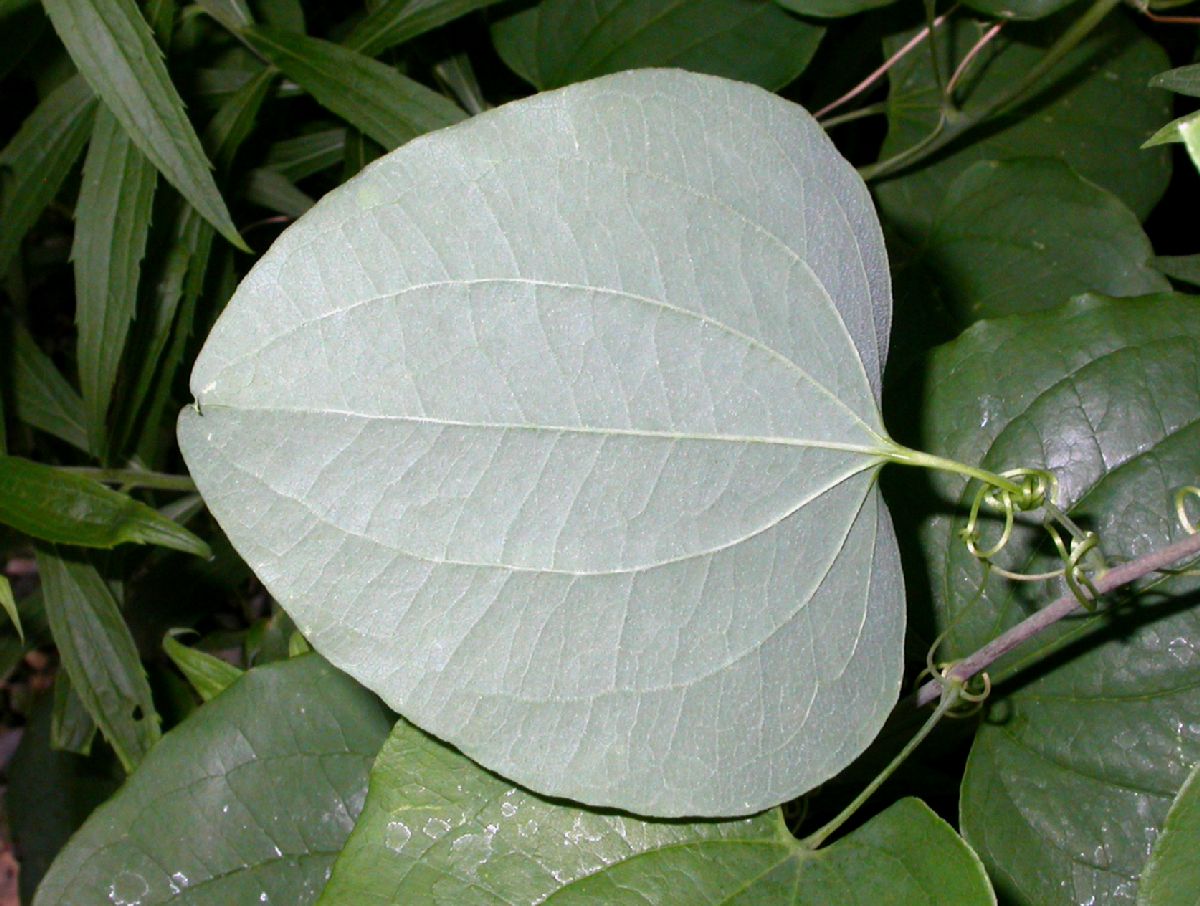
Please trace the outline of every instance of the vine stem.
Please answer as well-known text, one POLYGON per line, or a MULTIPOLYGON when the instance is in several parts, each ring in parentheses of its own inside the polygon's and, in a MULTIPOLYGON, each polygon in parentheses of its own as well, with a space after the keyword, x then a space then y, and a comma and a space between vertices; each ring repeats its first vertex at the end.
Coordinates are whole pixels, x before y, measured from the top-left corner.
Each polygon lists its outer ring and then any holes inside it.
MULTIPOLYGON (((951 668, 946 675, 947 679, 965 682, 1003 656, 1063 618, 1076 612, 1084 612, 1075 594, 1069 592, 1002 634, 951 668)), ((1113 567, 1094 579, 1093 583, 1098 593, 1104 594, 1126 585, 1154 572, 1160 571, 1182 560, 1200 555, 1200 532, 1131 561, 1113 567)), ((934 701, 942 692, 941 680, 931 680, 923 685, 916 694, 916 706, 921 707, 934 701)))
POLYGON ((884 455, 885 459, 893 463, 958 474, 978 480, 990 486, 1018 495, 1022 493, 1022 487, 1012 480, 995 473, 949 459, 898 445, 884 455))
POLYGON ((885 768, 840 813, 812 834, 808 835, 800 841, 802 845, 815 850, 832 834, 841 827, 894 772, 933 730, 947 712, 958 703, 961 689, 949 688, 945 693, 936 709, 917 732, 885 768))
POLYGON ((1093 4, 1076 20, 1023 76, 999 95, 976 110, 967 113, 950 107, 943 95, 943 104, 938 123, 930 133, 914 145, 891 157, 860 169, 860 176, 865 180, 877 179, 896 173, 929 157, 981 122, 1006 112, 1015 105, 1027 99, 1030 90, 1089 34, 1123 0, 1094 0, 1093 4))
POLYGON ((86 467, 58 467, 62 471, 92 479, 101 483, 170 491, 195 492, 197 489, 192 479, 185 475, 176 475, 136 469, 110 469, 86 467))

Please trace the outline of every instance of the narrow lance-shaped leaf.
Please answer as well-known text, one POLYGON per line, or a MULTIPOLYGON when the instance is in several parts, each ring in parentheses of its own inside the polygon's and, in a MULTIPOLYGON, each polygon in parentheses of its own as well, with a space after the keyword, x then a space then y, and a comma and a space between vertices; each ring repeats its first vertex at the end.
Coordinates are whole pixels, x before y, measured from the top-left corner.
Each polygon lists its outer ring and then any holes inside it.
POLYGON ((22 644, 24 644, 25 638, 19 610, 8 577, 0 573, 0 605, 12 623, 22 644))
POLYGON ((394 68, 362 54, 325 41, 278 30, 255 28, 242 32, 247 41, 323 105, 389 149, 394 148, 423 133, 450 125, 464 119, 466 114, 449 99, 398 72, 394 68))
POLYGON ((131 772, 160 737, 159 720, 133 638, 104 579, 88 561, 55 548, 39 548, 37 556, 51 633, 76 693, 127 770, 131 772))
POLYGON ((374 8, 354 29, 343 43, 347 47, 369 56, 375 56, 388 49, 471 12, 493 5, 500 0, 386 0, 374 8))
POLYGON ((130 325, 136 310, 140 266, 147 240, 156 179, 154 166, 135 146, 106 107, 96 114, 76 210, 76 224, 72 252, 76 292, 77 358, 90 450, 103 456, 107 435, 106 423, 112 393, 130 325))
POLYGON ((307 906, 317 899, 335 855, 342 847, 362 807, 370 764, 387 734, 391 717, 373 696, 313 654, 249 671, 211 702, 199 708, 163 738, 121 790, 94 813, 56 859, 34 899, 35 906, 90 906, 108 900, 152 906, 177 903, 236 904, 268 903, 307 906))
POLYGON ((335 165, 343 160, 347 137, 347 128, 335 128, 304 134, 291 139, 282 140, 271 145, 268 149, 264 165, 292 180, 297 181, 335 165))
POLYGON ((91 479, 18 457, 0 455, 0 522, 41 540, 97 548, 111 548, 124 542, 149 543, 203 556, 209 556, 208 545, 185 528, 125 494, 110 489, 91 479))
POLYGON ((82 78, 77 76, 69 79, 44 98, 30 115, 0 154, 0 276, 6 273, 20 248, 21 241, 54 196, 82 150, 89 134, 96 105, 95 97, 82 78))
POLYGON ((13 415, 25 424, 46 432, 85 452, 89 449, 84 422, 84 409, 82 400, 50 359, 38 346, 35 340, 19 322, 9 321, 0 325, 0 340, 12 354, 6 361, 0 360, 0 368, 11 368, 11 373, 4 376, 11 380, 13 415))
POLYGON ((546 800, 493 775, 401 720, 373 764, 366 806, 336 864, 320 904, 475 903, 661 904, 738 903, 757 906, 848 903, 944 906, 992 906, 995 901, 981 864, 961 838, 917 799, 904 799, 833 845, 814 851, 790 835, 778 808, 748 819, 707 822, 657 822, 624 815, 587 811, 573 804, 546 800))
POLYGON ((654 815, 744 814, 790 799, 842 769, 874 736, 898 693, 904 604, 896 545, 874 472, 891 450, 876 408, 891 308, 882 234, 863 183, 805 111, 754 86, 675 71, 635 71, 516 102, 414 142, 371 165, 286 231, 241 285, 208 340, 191 377, 196 403, 180 415, 180 445, 210 511, 317 650, 383 696, 390 705, 495 771, 542 792, 654 815))
POLYGON ((98 727, 72 685, 69 673, 65 670, 58 672, 54 679, 53 700, 50 735, 50 747, 55 750, 71 752, 82 755, 89 755, 98 727))
POLYGON ((229 215, 195 131, 184 110, 183 103, 171 81, 150 27, 132 0, 42 0, 53 25, 82 75, 107 105, 134 143, 199 213, 236 247, 245 248, 229 215))
MULTIPOLYGON (((168 353, 183 341, 172 342, 172 338, 181 334, 184 341, 191 334, 191 313, 203 287, 214 236, 212 227, 201 219, 191 206, 178 208, 172 227, 173 243, 159 266, 158 278, 155 282, 150 314, 144 323, 144 346, 138 351, 138 369, 123 403, 116 449, 125 450, 131 442, 136 447, 142 446, 136 432, 155 431, 160 423, 146 414, 156 396, 168 394, 174 385, 174 369, 181 364, 168 353)), ((277 72, 265 67, 222 104, 205 131, 206 144, 221 171, 230 169, 237 150, 250 132, 277 72)))
POLYGON ((244 0, 197 0, 197 5, 228 30, 236 33, 239 29, 253 24, 254 20, 249 9, 244 0))
POLYGON ((163 638, 163 649, 187 679, 191 685, 204 701, 212 699, 242 675, 243 671, 231 664, 206 652, 185 645, 177 640, 176 635, 181 634, 184 630, 172 630, 163 638))
POLYGON ((1150 84, 1152 86, 1195 97, 1200 97, 1200 63, 1170 70, 1160 74, 1151 79, 1150 84))

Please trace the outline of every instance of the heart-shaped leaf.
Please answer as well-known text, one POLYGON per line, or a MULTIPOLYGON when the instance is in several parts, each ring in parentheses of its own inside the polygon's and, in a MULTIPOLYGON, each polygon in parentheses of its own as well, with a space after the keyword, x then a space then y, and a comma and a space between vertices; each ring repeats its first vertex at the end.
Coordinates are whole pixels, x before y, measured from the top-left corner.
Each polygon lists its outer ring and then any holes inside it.
POLYGON ((460 904, 563 903, 648 904, 744 903, 759 906, 844 903, 949 906, 992 906, 996 901, 981 863, 965 842, 919 800, 906 798, 828 847, 813 851, 791 835, 778 808, 747 819, 710 822, 647 821, 621 814, 586 811, 570 804, 545 800, 486 772, 401 720, 375 760, 364 810, 337 862, 320 902, 324 906, 440 902, 460 904))
POLYGON ((898 692, 904 604, 894 534, 875 485, 875 470, 891 449, 876 408, 890 312, 888 273, 880 230, 864 185, 805 111, 754 86, 674 71, 637 71, 517 102, 407 144, 331 194, 286 232, 246 278, 211 335, 192 375, 196 404, 180 415, 180 443, 199 487, 229 537, 317 649, 415 722, 490 768, 540 792, 655 815, 746 814, 794 797, 840 770, 872 739, 898 692))
MULTIPOLYGON (((1154 587, 1120 608, 1111 600, 1097 614, 1065 619, 990 668, 998 700, 976 737, 962 788, 962 827, 1009 902, 1035 904, 1131 901, 1139 873, 1174 795, 1200 754, 1200 697, 1196 693, 1200 624, 1195 576, 1155 576, 1154 587)), ((1085 297, 1051 311, 980 323, 932 356, 928 376, 926 439, 936 452, 996 469, 1021 465, 1051 469, 1059 479, 1058 504, 1098 535, 1110 563, 1136 558, 1183 537, 1172 500, 1177 488, 1195 483, 1200 471, 1200 298, 1163 294, 1136 299, 1085 297)), ((930 519, 922 534, 942 626, 951 626, 945 657, 964 656, 1062 592, 1058 584, 1009 582, 994 575, 984 583, 979 565, 956 539, 971 494, 956 477, 934 476, 940 497, 959 506, 958 516, 930 519)), ((997 562, 1030 573, 1055 568, 1053 550, 1039 530, 1019 531, 997 562)))

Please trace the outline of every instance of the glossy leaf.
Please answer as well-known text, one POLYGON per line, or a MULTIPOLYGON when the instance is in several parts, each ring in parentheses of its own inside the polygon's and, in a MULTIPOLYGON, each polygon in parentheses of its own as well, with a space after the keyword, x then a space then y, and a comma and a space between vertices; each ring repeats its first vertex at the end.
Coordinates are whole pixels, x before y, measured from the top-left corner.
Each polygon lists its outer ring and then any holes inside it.
POLYGON ((394 148, 423 133, 453 124, 467 116, 452 101, 398 72, 394 68, 362 54, 319 39, 269 29, 255 28, 242 32, 248 42, 306 90, 320 103, 388 148, 394 148))
MULTIPOLYGON (((1200 611, 1191 606, 1200 583, 1195 577, 1157 577, 1155 588, 1123 606, 1104 607, 1096 616, 1067 619, 989 670, 995 684, 1016 676, 1022 681, 998 701, 976 737, 962 791, 962 828, 979 853, 1003 896, 1015 903, 1127 902, 1172 798, 1200 751, 1200 696, 1194 690, 1200 643, 1200 611)), ((925 444, 935 452, 993 468, 1046 467, 1059 477, 1058 504, 1099 534, 1110 562, 1131 559, 1182 537, 1172 500, 1176 487, 1194 483, 1200 471, 1200 380, 1194 379, 1200 355, 1200 299, 1168 294, 1133 300, 1085 297, 1053 311, 980 323, 933 356, 927 377, 925 444)), ((937 516, 922 529, 922 543, 931 567, 929 581, 944 626, 956 619, 941 657, 960 658, 1062 592, 1058 583, 1011 583, 994 576, 984 584, 980 567, 957 540, 970 499, 959 481, 935 475, 931 480, 942 511, 959 507, 957 517, 937 516)), ((1041 533, 1021 530, 998 561, 1002 566, 1035 572, 1054 567, 1041 533)))
POLYGON ((811 61, 825 29, 796 17, 771 0, 605 0, 581 5, 573 0, 546 0, 496 21, 492 38, 501 57, 516 73, 541 91, 628 69, 651 67, 677 67, 759 84, 773 90, 795 79, 811 61))
POLYGON ((953 830, 915 799, 904 799, 834 845, 814 852, 790 835, 777 809, 748 819, 693 823, 648 821, 630 816, 583 810, 569 803, 545 800, 482 770, 461 755, 400 720, 375 762, 363 814, 336 864, 320 903, 325 906, 443 902, 459 904, 559 903, 654 904, 740 903, 753 904, 913 904, 969 906, 995 903, 979 860, 953 830))
POLYGON ((184 645, 174 637, 182 631, 172 630, 163 639, 163 649, 203 701, 209 701, 238 679, 245 672, 231 664, 202 650, 184 645))
POLYGON ((244 248, 221 197, 195 131, 185 113, 183 103, 171 81, 151 30, 133 0, 43 0, 44 8, 77 67, 140 150, 201 215, 235 246, 244 248))
POLYGON ((799 15, 817 17, 841 17, 848 16, 894 3, 897 0, 774 0, 781 6, 799 15))
POLYGON ((44 594, 44 603, 52 636, 74 690, 127 771, 133 771, 160 738, 159 717, 154 708, 151 693, 133 638, 105 581, 87 559, 52 548, 39 548, 37 558, 44 594))
POLYGON ((1142 875, 1138 899, 1139 906, 1188 906, 1195 903, 1200 886, 1200 859, 1196 858, 1200 840, 1200 762, 1198 762, 1177 794, 1165 821, 1162 833, 1154 843, 1150 858, 1142 875))
MULTIPOLYGON (((1047 75, 1041 92, 1010 115, 967 134, 936 158, 874 186, 883 216, 913 240, 925 237, 949 182, 978 160, 1053 155, 1069 163, 1081 176, 1116 194, 1141 219, 1149 213, 1166 187, 1170 174, 1169 155, 1139 150, 1142 143, 1170 114, 1169 97, 1146 86, 1149 78, 1169 63, 1163 49, 1122 17, 1111 16, 1047 75)), ((981 107, 1017 82, 1043 56, 1050 41, 1074 18, 1070 10, 1061 17, 1032 25, 1011 24, 976 57, 960 86, 958 100, 967 112, 981 107)), ((906 56, 891 70, 888 103, 888 134, 880 153, 883 159, 909 148, 930 133, 939 117, 940 97, 926 46, 906 56)), ((943 72, 952 72, 981 35, 970 20, 954 19, 938 30, 943 72)), ((912 35, 906 34, 887 39, 884 52, 891 54, 912 35)))
POLYGON ((53 435, 83 451, 88 450, 82 400, 24 327, 15 321, 0 326, 7 349, 11 351, 11 357, 0 365, 11 368, 13 415, 22 422, 53 435))
POLYGON ((141 260, 145 252, 157 174, 149 160, 138 150, 106 107, 97 112, 84 168, 82 185, 76 208, 76 225, 72 253, 76 291, 77 359, 90 449, 100 454, 106 447, 108 410, 130 323, 135 315, 141 260))
POLYGON ((1021 20, 1040 19, 1058 12, 1074 4, 1078 0, 964 0, 964 5, 987 16, 1002 20, 1021 20))
POLYGON ((1148 148, 1175 142, 1183 143, 1194 165, 1200 170, 1200 111, 1178 118, 1160 129, 1144 143, 1143 147, 1148 148))
POLYGON ((376 56, 385 50, 412 39, 428 31, 475 11, 495 4, 500 0, 385 0, 376 6, 354 29, 343 44, 368 56, 376 56))
POLYGON ((210 554, 207 545, 185 528, 125 494, 110 489, 91 479, 18 457, 0 455, 0 522, 41 540, 97 548, 111 548, 123 543, 150 543, 206 557, 210 554))
POLYGON ((1200 64, 1195 64, 1178 68, 1157 75, 1149 81, 1151 86, 1195 97, 1200 97, 1200 64))
POLYGON ((636 71, 506 105, 396 151, 326 198, 281 237, 238 289, 198 359, 179 431, 184 456, 212 513, 316 650, 381 694, 390 705, 492 769, 545 793, 657 815, 746 814, 791 798, 837 772, 873 737, 898 693, 904 601, 894 538, 873 477, 890 449, 876 409, 891 306, 882 238, 864 185, 805 111, 753 86, 675 71, 636 71))
POLYGON ((389 718, 373 696, 313 655, 252 670, 214 700, 200 708, 162 739, 123 788, 95 812, 51 867, 34 901, 35 906, 65 906, 122 900, 148 906, 177 902, 216 904, 265 902, 302 906, 314 902, 332 862, 354 825, 366 792, 368 768, 388 732, 389 718), (183 832, 202 827, 203 833, 183 832))
POLYGON ((54 196, 84 147, 91 129, 96 103, 95 97, 82 78, 74 77, 66 81, 43 99, 0 153, 0 172, 3 176, 3 192, 0 196, 0 276, 6 273, 20 249, 21 241, 54 196))
POLYGON ((961 323, 1057 306, 1070 297, 1090 290, 1114 296, 1134 296, 1169 290, 1169 284, 1149 263, 1154 250, 1135 216, 1115 196, 1078 176, 1069 166, 1052 157, 984 162, 971 166, 951 184, 922 253, 924 264, 933 271, 949 305, 961 323))

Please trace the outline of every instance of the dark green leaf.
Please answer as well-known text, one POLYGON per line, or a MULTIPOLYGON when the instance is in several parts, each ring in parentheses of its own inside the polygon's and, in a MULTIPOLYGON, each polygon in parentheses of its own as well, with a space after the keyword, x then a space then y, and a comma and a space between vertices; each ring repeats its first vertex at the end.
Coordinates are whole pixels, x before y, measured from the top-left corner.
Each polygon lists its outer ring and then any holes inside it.
POLYGON ((39 548, 37 558, 43 585, 45 607, 52 635, 76 693, 127 771, 132 771, 160 738, 159 717, 153 705, 150 689, 130 631, 107 584, 94 567, 79 555, 70 555, 57 548, 39 548))
POLYGON ((341 183, 344 182, 361 171, 366 165, 379 156, 380 150, 378 145, 363 135, 361 131, 353 128, 347 131, 345 140, 341 183))
POLYGON ((1161 272, 1174 279, 1196 286, 1200 286, 1200 255, 1192 255, 1190 256, 1160 256, 1152 259, 1152 265, 1161 272))
POLYGON ((273 903, 302 906, 315 900, 362 807, 370 764, 389 730, 390 718, 374 697, 313 654, 250 671, 210 703, 204 705, 163 738, 120 792, 96 811, 51 867, 34 901, 37 906, 89 906, 101 902, 238 904, 273 903))
POLYGON ((450 125, 465 118, 466 114, 450 100, 400 73, 393 68, 356 52, 325 41, 275 30, 257 28, 244 31, 247 41, 307 91, 320 103, 389 149, 394 148, 423 133, 450 125))
POLYGON ((172 630, 163 639, 163 649, 187 679, 191 685, 204 701, 209 701, 240 677, 244 672, 230 663, 196 648, 185 646, 175 638, 185 630, 172 630))
POLYGON ((267 151, 265 166, 275 170, 292 181, 297 181, 342 162, 345 151, 347 128, 335 128, 307 134, 274 143, 267 151))
POLYGON ((344 43, 347 47, 373 57, 388 49, 471 12, 495 4, 499 0, 384 0, 356 26, 344 43))
POLYGON ((50 747, 51 696, 42 696, 33 709, 20 744, 7 771, 6 805, 13 835, 20 852, 20 870, 19 879, 21 903, 29 903, 54 858, 92 811, 116 791, 121 781, 121 768, 107 747, 100 747, 87 758, 69 752, 57 751, 50 747))
POLYGON ((11 378, 13 415, 22 422, 53 435, 83 451, 88 450, 82 400, 21 324, 9 321, 0 325, 0 338, 7 340, 6 345, 12 356, 6 364, 0 359, 0 367, 11 366, 11 378))
MULTIPOLYGON (((147 409, 154 409, 153 399, 171 393, 173 372, 181 363, 181 349, 191 333, 193 311, 203 288, 214 237, 212 228, 198 216, 194 208, 183 206, 177 212, 169 233, 173 236, 169 250, 160 262, 149 316, 143 323, 144 343, 140 348, 137 371, 125 399, 121 416, 118 449, 123 449, 132 440, 135 446, 141 446, 141 436, 156 431, 160 423, 147 415, 147 409)), ((252 129, 276 73, 265 67, 224 102, 205 130, 205 141, 214 159, 223 171, 231 167, 237 151, 252 129)))
POLYGON ((1177 68, 1157 75, 1149 81, 1151 86, 1195 97, 1200 97, 1200 64, 1177 68))
POLYGON ((1054 307, 1077 294, 1092 290, 1114 296, 1142 295, 1171 289, 1166 280, 1148 265, 1154 252, 1136 217, 1115 196, 1077 175, 1068 165, 1053 157, 980 162, 967 169, 946 189, 946 197, 923 250, 923 264, 935 273, 948 305, 963 325, 984 318, 1054 307))
POLYGON ((18 457, 0 455, 0 521, 36 538, 51 542, 98 548, 110 548, 126 542, 149 543, 207 557, 210 552, 206 544, 182 526, 166 518, 144 504, 88 478, 18 457))
POLYGON ((14 627, 23 646, 25 642, 24 629, 22 625, 20 614, 9 579, 0 572, 0 605, 14 627))
POLYGON ((315 204, 314 199, 297 187, 292 181, 276 170, 263 167, 249 171, 242 186, 242 196, 251 203, 294 219, 300 217, 315 204))
POLYGON ((1078 0, 964 0, 964 5, 988 16, 1002 20, 1027 20, 1044 18, 1080 1, 1078 0))
POLYGON ((242 28, 253 24, 254 21, 245 0, 197 0, 197 5, 229 31, 236 33, 242 28))
POLYGON ((19 250, 21 241, 58 190, 84 146, 91 129, 97 100, 81 77, 72 77, 41 101, 0 154, 0 276, 6 273, 19 250))
POLYGON ((134 142, 175 188, 233 245, 244 248, 211 173, 210 166, 178 94, 168 74, 152 32, 133 0, 42 0, 49 17, 76 65, 134 142))
MULTIPOLYGON (((1196 696, 1200 611, 1193 606, 1200 579, 1165 576, 1128 606, 1103 606, 1099 614, 1066 620, 989 669, 997 684, 1037 660, 1044 665, 996 704, 976 737, 962 791, 962 827, 1011 901, 1048 906, 1055 903, 1130 900, 1149 847, 1186 772, 1200 757, 1200 735, 1179 728, 1200 726, 1200 696, 1196 696), (1061 650, 1064 656, 1046 663, 1048 653, 1061 650)), ((1200 299, 1166 294, 1129 301, 1085 297, 1059 309, 978 324, 933 355, 927 378, 925 442, 931 451, 994 469, 1027 466, 1049 468, 1059 479, 1058 504, 1100 535, 1103 551, 1113 562, 1133 558, 1182 537, 1171 498, 1179 486, 1195 483, 1200 463, 1200 299)), ((994 576, 984 583, 979 565, 957 539, 970 499, 960 480, 933 475, 935 492, 957 515, 929 519, 921 534, 942 626, 954 621, 943 657, 962 657, 1062 592, 1059 583, 1013 583, 994 576)), ((1035 525, 1017 533, 997 562, 1007 568, 1038 572, 1055 566, 1041 531, 1035 525)))
POLYGON ((50 748, 86 756, 90 753, 98 727, 72 686, 69 673, 65 670, 58 672, 54 679, 53 704, 50 738, 50 748))
POLYGON ((1162 833, 1155 843, 1141 880, 1138 901, 1139 906, 1195 906, 1200 888, 1200 860, 1197 856, 1200 843, 1200 763, 1197 763, 1179 791, 1166 818, 1162 833))
MULTIPOLYGON (((925 237, 948 183, 977 160, 1052 155, 1061 157, 1085 178, 1113 192, 1142 219, 1149 213, 1166 187, 1170 173, 1169 154, 1140 151, 1140 144, 1170 115, 1169 97, 1146 87, 1150 77, 1168 64, 1160 46, 1123 18, 1112 16, 1062 61, 1033 100, 995 122, 967 133, 938 157, 876 185, 876 196, 884 215, 911 240, 925 237)), ((959 87, 958 98, 966 111, 977 110, 1007 89, 1043 56, 1047 45, 1074 17, 1067 13, 1051 22, 1010 25, 977 56, 959 87)), ((930 133, 939 118, 940 98, 926 46, 906 55, 890 72, 891 90, 888 99, 888 134, 880 155, 885 158, 911 147, 930 133)), ((938 30, 943 73, 950 72, 981 36, 980 29, 970 20, 954 18, 938 30)), ((891 54, 912 35, 907 33, 887 40, 884 51, 891 54)))
POLYGON ((97 111, 83 174, 83 180, 76 209, 76 226, 72 252, 76 291, 77 359, 90 449, 98 455, 105 449, 108 410, 130 323, 135 315, 141 260, 145 251, 157 174, 149 160, 134 145, 106 107, 97 111))
POLYGON ((677 67, 752 82, 772 90, 781 87, 802 73, 815 52, 825 29, 800 19, 770 0, 600 0, 582 5, 574 0, 544 0, 540 3, 496 21, 492 33, 496 49, 507 65, 523 78, 543 90, 630 68, 677 67))
POLYGON ((257 0, 256 6, 264 23, 271 27, 304 34, 306 30, 305 16, 300 0, 257 0))
POLYGON ((779 5, 800 15, 820 17, 844 17, 868 10, 892 4, 897 0, 775 0, 779 5))
POLYGON ((490 106, 484 96, 473 69, 469 56, 465 53, 456 53, 436 63, 433 70, 435 76, 441 85, 452 94, 469 114, 476 115, 485 111, 490 106))
POLYGON ((48 21, 36 0, 22 0, 17 3, 7 3, 0 11, 0 79, 5 78, 22 63, 39 44, 44 32, 48 29, 48 21))
POLYGON ((506 904, 551 902, 569 904, 695 904, 699 903, 790 904, 919 904, 966 906, 995 903, 979 860, 953 831, 916 799, 904 799, 837 843, 814 852, 789 834, 778 809, 747 819, 697 823, 649 821, 626 815, 588 811, 569 803, 544 799, 480 769, 465 757, 401 720, 376 759, 362 816, 338 860, 320 903, 328 906, 427 903, 506 904))

